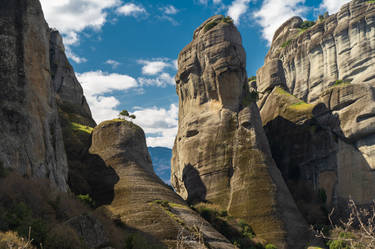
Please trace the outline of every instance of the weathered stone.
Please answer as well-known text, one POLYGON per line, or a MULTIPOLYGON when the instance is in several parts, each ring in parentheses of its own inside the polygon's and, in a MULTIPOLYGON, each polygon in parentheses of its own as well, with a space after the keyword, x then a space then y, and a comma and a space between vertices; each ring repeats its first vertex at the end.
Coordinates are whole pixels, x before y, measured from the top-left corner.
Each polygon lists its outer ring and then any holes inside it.
POLYGON ((58 105, 64 112, 81 116, 80 124, 81 123, 95 128, 96 124, 92 117, 91 112, 84 95, 83 94, 83 90, 75 75, 74 69, 70 64, 66 56, 62 38, 58 31, 54 30, 50 30, 50 59, 51 73, 53 85, 56 92, 56 96, 58 105))
MULTIPOLYGON (((180 197, 157 177, 153 170, 151 159, 147 150, 144 132, 141 128, 130 122, 122 120, 114 120, 101 123, 94 130, 92 136, 92 144, 90 148, 90 153, 98 155, 104 160, 107 166, 113 168, 116 173, 119 177, 119 180, 114 187, 114 198, 111 204, 105 207, 113 217, 128 226, 133 227, 155 238, 165 245, 175 248, 178 234, 182 230, 190 234, 193 230, 194 226, 200 227, 203 237, 211 248, 235 248, 228 241, 228 240, 216 231, 204 220, 196 213, 190 209, 180 197)), ((192 248, 198 248, 198 243, 192 240, 192 248)))
POLYGON ((68 171, 67 163, 58 115, 53 87, 51 83, 49 53, 49 29, 44 19, 39 0, 21 0, 19 1, 2 1, 0 7, 0 82, 1 86, 0 97, 0 135, 1 139, 0 150, 0 160, 5 167, 14 169, 26 176, 47 178, 62 191, 67 191, 68 187, 66 182, 68 171))
POLYGON ((99 248, 106 245, 109 241, 108 236, 103 226, 99 220, 91 215, 81 215, 71 219, 67 221, 67 224, 71 226, 78 234, 83 240, 89 248, 99 248))
POLYGON ((249 223, 258 236, 267 240, 281 248, 303 248, 307 235, 307 227, 294 202, 272 158, 262 126, 258 109, 255 103, 256 99, 249 91, 246 70, 246 56, 242 45, 241 36, 233 24, 222 16, 214 16, 202 24, 194 33, 194 40, 181 51, 178 61, 179 69, 176 78, 179 101, 179 127, 173 150, 171 182, 178 194, 190 202, 208 201, 218 205, 235 217, 240 218, 249 223))
POLYGON ((318 209, 334 207, 345 207, 349 196, 361 206, 371 203, 375 195, 375 142, 374 138, 375 116, 374 82, 374 53, 370 48, 374 38, 374 26, 375 6, 367 1, 354 0, 342 7, 338 13, 319 21, 312 27, 303 32, 298 29, 303 20, 296 16, 282 25, 276 33, 271 47, 265 61, 265 66, 258 71, 258 86, 272 86, 273 71, 268 69, 268 64, 278 60, 283 64, 279 72, 284 72, 285 81, 281 84, 285 91, 280 91, 279 87, 267 87, 258 102, 265 130, 270 143, 273 156, 302 212, 311 223, 321 223, 324 214, 318 209), (318 198, 323 192, 327 199, 323 204, 318 198))

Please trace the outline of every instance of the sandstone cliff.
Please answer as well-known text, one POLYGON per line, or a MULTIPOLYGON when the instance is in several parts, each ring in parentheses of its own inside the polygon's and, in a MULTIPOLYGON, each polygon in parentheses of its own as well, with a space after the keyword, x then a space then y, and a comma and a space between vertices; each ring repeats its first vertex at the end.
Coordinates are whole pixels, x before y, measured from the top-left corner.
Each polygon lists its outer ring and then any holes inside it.
POLYGON ((281 26, 275 34, 271 48, 265 60, 265 64, 257 73, 257 85, 261 98, 258 103, 266 132, 270 142, 273 156, 289 186, 299 206, 310 222, 319 222, 326 214, 319 212, 334 205, 340 207, 350 196, 359 204, 370 204, 375 196, 375 165, 374 157, 375 140, 373 133, 375 127, 374 118, 374 51, 375 5, 369 1, 355 0, 342 7, 338 13, 318 20, 315 25, 305 30, 301 29, 302 18, 294 17, 281 26))
POLYGON ((54 89, 51 83, 49 49, 49 43, 50 35, 48 26, 45 22, 39 0, 21 0, 19 1, 2 1, 0 8, 0 81, 1 85, 0 98, 0 122, 1 126, 0 133, 1 140, 0 149, 0 161, 5 167, 14 169, 26 176, 47 178, 60 189, 64 191, 68 191, 67 180, 68 169, 61 130, 59 122, 54 89))
POLYGON ((179 69, 176 78, 179 101, 179 127, 173 150, 171 182, 177 193, 189 202, 194 203, 205 201, 216 204, 233 216, 244 220, 249 223, 257 235, 275 244, 280 248, 303 248, 307 227, 294 202, 271 156, 268 143, 262 127, 255 94, 248 89, 246 69, 246 58, 240 35, 230 19, 215 15, 195 30, 192 42, 183 49, 178 58, 179 69))
POLYGON ((235 248, 227 239, 216 231, 204 220, 196 213, 190 209, 180 197, 157 177, 153 170, 152 163, 146 145, 145 136, 143 130, 136 125, 130 122, 122 120, 114 120, 101 123, 94 130, 92 136, 92 144, 90 148, 90 153, 98 155, 105 161, 106 165, 114 170, 119 178, 114 187, 114 198, 111 204, 106 207, 111 216, 126 225, 137 229, 151 236, 161 243, 162 246, 167 246, 175 248, 178 235, 181 232, 184 236, 188 236, 186 248, 201 248, 196 234, 201 234, 202 242, 210 248, 235 248))

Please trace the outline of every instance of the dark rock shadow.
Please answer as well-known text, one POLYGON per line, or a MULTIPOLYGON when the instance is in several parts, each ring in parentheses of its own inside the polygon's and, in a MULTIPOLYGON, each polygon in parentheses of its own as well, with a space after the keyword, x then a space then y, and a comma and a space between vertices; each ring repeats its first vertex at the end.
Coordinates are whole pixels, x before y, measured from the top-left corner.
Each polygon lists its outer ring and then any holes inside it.
POLYGON ((191 164, 187 164, 184 168, 183 173, 183 180, 185 187, 188 192, 187 202, 192 205, 193 205, 200 202, 205 202, 206 198, 207 190, 199 174, 199 171, 192 166, 191 164))
MULTIPOLYGON (((298 207, 303 215, 310 224, 328 224, 328 212, 334 207, 339 215, 343 215, 346 211, 347 203, 348 199, 341 199, 336 195, 338 180, 339 182, 337 156, 340 140, 350 146, 355 146, 344 135, 343 131, 341 130, 339 117, 331 112, 322 102, 313 109, 313 117, 301 123, 294 123, 280 116, 267 123, 264 127, 265 132, 269 142, 272 155, 298 207)), ((367 162, 359 152, 354 155, 360 158, 361 162, 367 162)))

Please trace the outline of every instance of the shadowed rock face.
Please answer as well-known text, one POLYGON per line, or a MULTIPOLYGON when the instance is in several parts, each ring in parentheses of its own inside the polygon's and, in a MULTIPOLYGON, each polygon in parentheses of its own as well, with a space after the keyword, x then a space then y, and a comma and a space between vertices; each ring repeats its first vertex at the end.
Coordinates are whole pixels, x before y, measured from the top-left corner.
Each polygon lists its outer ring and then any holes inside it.
MULTIPOLYGON (((224 237, 215 230, 195 212, 190 209, 180 197, 157 177, 153 170, 151 159, 147 150, 144 132, 141 128, 130 122, 122 120, 105 121, 98 125, 94 130, 92 136, 92 144, 90 148, 90 153, 100 156, 105 162, 107 166, 113 168, 119 178, 114 188, 114 198, 111 204, 106 207, 112 216, 127 225, 137 229, 151 236, 160 242, 165 246, 175 247, 177 237, 179 232, 183 231, 188 234, 194 230, 194 226, 200 227, 205 242, 212 248, 234 249, 235 247, 224 237)), ((191 242, 191 248, 197 248, 200 246, 195 242, 191 242)))
POLYGON ((62 38, 58 31, 54 30, 50 30, 50 57, 51 73, 53 85, 56 92, 56 96, 58 105, 64 112, 81 116, 83 120, 79 123, 84 123, 89 126, 94 127, 97 125, 92 118, 91 111, 83 94, 83 90, 81 85, 76 78, 75 73, 66 56, 62 38))
MULTIPOLYGON (((339 12, 319 21, 312 27, 301 33, 299 27, 302 22, 302 18, 294 17, 281 26, 276 33, 270 50, 265 60, 265 64, 257 73, 257 83, 261 98, 258 102, 263 123, 271 145, 273 156, 289 186, 302 212, 307 216, 318 210, 320 206, 327 207, 343 207, 350 196, 359 204, 363 205, 371 203, 375 194, 375 148, 374 131, 375 127, 374 66, 374 56, 373 52, 375 5, 367 1, 355 0, 343 6, 339 12), (328 200, 323 203, 312 203, 312 200, 323 190, 328 200), (301 195, 301 189, 305 189, 309 194, 301 195)), ((313 223, 321 218, 314 214, 307 219, 313 223)))
POLYGON ((249 91, 245 66, 246 57, 239 32, 231 22, 221 16, 213 16, 194 31, 193 41, 182 50, 178 58, 179 70, 176 77, 176 90, 179 97, 179 127, 173 150, 171 182, 177 193, 185 199, 191 202, 208 201, 218 205, 235 217, 243 219, 251 225, 257 235, 282 248, 303 248, 307 228, 271 156, 267 140, 263 130, 258 109, 249 91))
POLYGON ((49 29, 44 19, 39 0, 19 0, 17 1, 2 1, 0 7, 0 82, 1 86, 0 97, 0 135, 1 139, 0 150, 0 161, 5 167, 15 169, 25 176, 48 178, 62 191, 69 190, 66 182, 68 171, 67 163, 58 116, 54 91, 51 83, 49 53, 49 29))

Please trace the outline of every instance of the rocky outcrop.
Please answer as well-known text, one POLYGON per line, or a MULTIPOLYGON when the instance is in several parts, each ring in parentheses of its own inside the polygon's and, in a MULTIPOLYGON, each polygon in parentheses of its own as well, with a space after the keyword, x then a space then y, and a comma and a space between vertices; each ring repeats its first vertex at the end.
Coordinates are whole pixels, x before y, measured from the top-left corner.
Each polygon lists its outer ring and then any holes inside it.
POLYGON ((178 61, 179 69, 176 78, 179 101, 179 127, 173 150, 171 183, 178 194, 193 204, 202 201, 216 204, 233 216, 244 220, 249 223, 256 234, 281 248, 303 248, 307 233, 307 228, 272 158, 256 104, 256 93, 250 91, 247 82, 246 65, 246 56, 242 44, 241 37, 231 20, 222 16, 213 16, 195 30, 193 41, 181 51, 178 61))
POLYGON ((72 218, 66 222, 70 226, 76 231, 80 238, 82 238, 86 245, 90 248, 100 248, 106 245, 108 245, 109 241, 108 235, 104 228, 103 224, 95 217, 92 215, 83 214, 72 218))
POLYGON ((281 26, 275 34, 271 48, 265 60, 265 64, 257 73, 257 83, 261 98, 258 102, 265 130, 271 146, 272 154, 300 208, 311 223, 319 223, 326 214, 321 212, 335 206, 339 208, 344 206, 349 197, 353 198, 359 205, 370 204, 375 196, 374 145, 374 86, 374 49, 373 45, 375 25, 375 5, 369 1, 355 0, 342 7, 338 13, 318 20, 316 24, 306 30, 301 29, 302 18, 294 17, 281 26))
POLYGON ((141 128, 130 122, 122 120, 113 120, 101 123, 94 130, 92 136, 92 144, 90 148, 90 153, 100 156, 104 161, 106 165, 114 170, 119 178, 118 182, 114 185, 114 198, 111 204, 106 206, 106 208, 111 216, 117 221, 139 230, 151 236, 164 246, 175 247, 178 234, 181 233, 188 237, 188 248, 200 248, 199 240, 191 239, 200 233, 204 243, 211 248, 235 248, 223 236, 216 231, 205 221, 189 208, 181 198, 171 189, 160 180, 154 173, 150 156, 147 150, 144 132, 141 128))
POLYGON ((59 122, 54 89, 51 83, 49 48, 50 35, 48 26, 45 22, 39 0, 20 0, 18 1, 3 1, 0 6, 0 81, 1 85, 0 98, 0 135, 1 139, 0 150, 0 160, 5 167, 14 169, 26 176, 47 178, 62 191, 67 191, 68 187, 66 182, 68 172, 67 161, 59 122))
POLYGON ((56 95, 58 105, 61 110, 71 116, 80 116, 79 123, 92 127, 96 126, 95 122, 92 118, 91 111, 83 94, 83 90, 81 85, 76 78, 74 70, 67 58, 65 53, 65 49, 62 38, 58 31, 54 30, 50 30, 50 63, 52 80, 56 95))
POLYGON ((365 83, 372 82, 374 78, 374 64, 375 58, 374 49, 375 5, 365 0, 355 0, 343 6, 338 13, 321 19, 312 27, 306 30, 301 28, 303 21, 300 17, 294 17, 282 25, 275 33, 270 50, 265 59, 265 66, 258 71, 258 87, 262 93, 276 83, 280 85, 284 84, 290 93, 307 102, 317 101, 322 91, 332 85, 338 80, 354 83, 365 83))

